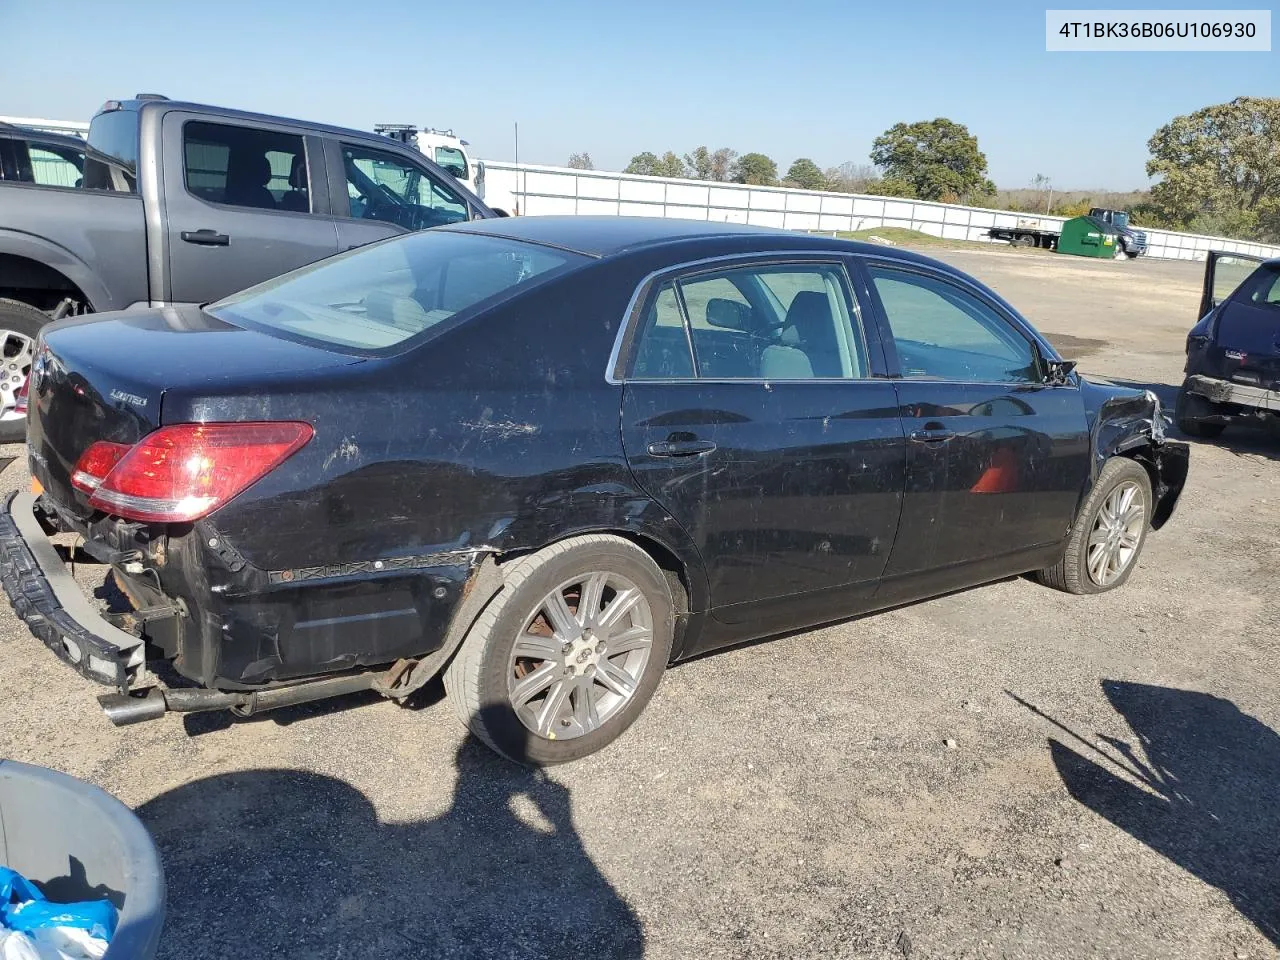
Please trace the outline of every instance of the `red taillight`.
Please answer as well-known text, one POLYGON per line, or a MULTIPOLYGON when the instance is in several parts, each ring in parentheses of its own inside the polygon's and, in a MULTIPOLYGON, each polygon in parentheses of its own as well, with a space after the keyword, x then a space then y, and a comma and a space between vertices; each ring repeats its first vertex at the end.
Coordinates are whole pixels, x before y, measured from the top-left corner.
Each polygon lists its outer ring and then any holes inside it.
POLYGON ((85 493, 92 493, 130 450, 130 445, 103 441, 99 441, 90 446, 78 460, 72 473, 71 480, 72 486, 85 493))
POLYGON ((308 423, 292 422, 184 424, 162 427, 132 446, 94 490, 89 505, 124 518, 154 523, 189 522, 202 518, 252 485, 307 443, 313 437, 313 429, 308 423))
POLYGON ((28 374, 24 379, 23 383, 15 395, 15 402, 14 413, 20 415, 26 415, 28 411, 28 401, 29 395, 30 375, 28 374))

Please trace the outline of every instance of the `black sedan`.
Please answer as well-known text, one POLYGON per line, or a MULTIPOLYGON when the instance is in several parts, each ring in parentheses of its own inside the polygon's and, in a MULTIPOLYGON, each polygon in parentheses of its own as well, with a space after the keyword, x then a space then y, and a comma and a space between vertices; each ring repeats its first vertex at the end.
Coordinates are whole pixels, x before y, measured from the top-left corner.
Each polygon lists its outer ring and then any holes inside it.
POLYGON ((178 711, 230 709, 240 715, 361 689, 402 699, 442 672, 450 699, 473 733, 507 756, 536 765, 575 759, 607 745, 638 717, 669 663, 726 645, 831 621, 1030 571, 1048 585, 1082 595, 1114 589, 1131 576, 1148 532, 1169 519, 1187 475, 1188 447, 1164 438, 1165 419, 1154 394, 1083 378, 999 296, 959 271, 911 253, 793 233, 671 220, 546 217, 462 223, 377 244, 292 273, 202 309, 168 308, 62 320, 41 333, 29 392, 31 493, 13 497, 0 517, 3 587, 34 633, 86 676, 117 688, 100 699, 118 724, 178 711), (47 536, 72 531, 112 572, 128 603, 102 617, 79 593, 47 536))

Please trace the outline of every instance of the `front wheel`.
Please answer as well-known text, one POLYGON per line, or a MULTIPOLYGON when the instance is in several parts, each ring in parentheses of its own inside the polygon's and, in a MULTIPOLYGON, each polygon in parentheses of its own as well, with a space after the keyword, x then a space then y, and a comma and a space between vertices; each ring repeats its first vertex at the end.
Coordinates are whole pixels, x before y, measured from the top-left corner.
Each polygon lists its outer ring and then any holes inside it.
POLYGON ((48 316, 30 305, 14 300, 0 298, 0 444, 21 442, 26 436, 26 417, 16 411, 17 395, 29 376, 34 354, 34 344, 39 331, 49 320, 48 316))
POLYGON ((1097 594, 1117 588, 1127 581, 1136 565, 1145 541, 1153 506, 1150 478, 1142 464, 1124 457, 1114 457, 1106 463, 1075 521, 1062 559, 1054 566, 1037 572, 1037 579, 1045 585, 1074 594, 1097 594))
POLYGON ((503 756, 527 765, 540 766, 572 761, 597 751, 621 735, 641 713, 659 683, 671 654, 675 617, 671 591, 663 573, 650 556, 632 542, 612 535, 585 535, 562 541, 512 563, 504 573, 504 586, 471 629, 445 675, 445 688, 456 712, 472 733, 503 756))

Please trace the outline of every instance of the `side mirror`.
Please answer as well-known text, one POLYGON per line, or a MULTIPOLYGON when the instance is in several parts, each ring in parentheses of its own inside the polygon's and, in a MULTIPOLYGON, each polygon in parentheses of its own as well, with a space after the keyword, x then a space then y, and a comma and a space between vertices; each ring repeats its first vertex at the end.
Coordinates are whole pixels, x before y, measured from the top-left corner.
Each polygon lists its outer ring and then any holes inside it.
POLYGON ((1067 360, 1045 359, 1044 363, 1045 373, 1044 382, 1051 385, 1060 385, 1068 383, 1071 373, 1077 368, 1077 361, 1067 360))
POLYGON ((486 169, 483 161, 476 161, 475 178, 475 183, 477 188, 482 187, 485 181, 486 169))

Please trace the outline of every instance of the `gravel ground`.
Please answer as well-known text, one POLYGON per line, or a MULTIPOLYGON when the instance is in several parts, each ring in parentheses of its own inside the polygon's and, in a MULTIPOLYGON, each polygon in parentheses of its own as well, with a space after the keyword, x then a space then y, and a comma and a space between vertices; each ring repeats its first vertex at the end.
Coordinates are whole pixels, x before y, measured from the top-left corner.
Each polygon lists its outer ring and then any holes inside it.
MULTIPOLYGON (((1075 599, 1019 579, 701 659, 671 670, 640 723, 609 751, 542 775, 516 769, 466 739, 436 687, 411 708, 361 696, 238 722, 205 715, 113 730, 95 707, 95 688, 64 668, 0 608, 0 753, 93 780, 136 808, 158 838, 170 883, 170 910, 163 958, 300 957, 763 957, 1252 958, 1277 956, 1280 935, 1280 704, 1273 675, 1280 647, 1275 569, 1280 562, 1280 438, 1231 430, 1219 441, 1195 444, 1187 494, 1169 527, 1150 537, 1140 568, 1120 592, 1075 599)), ((932 252, 991 283, 1091 372, 1154 386, 1169 403, 1180 377, 1182 341, 1199 303, 1199 264, 1091 261, 1003 252, 932 252)), ((5 489, 27 483, 20 461, 0 475, 5 489)), ((86 586, 102 580, 101 568, 80 567, 86 586)))

